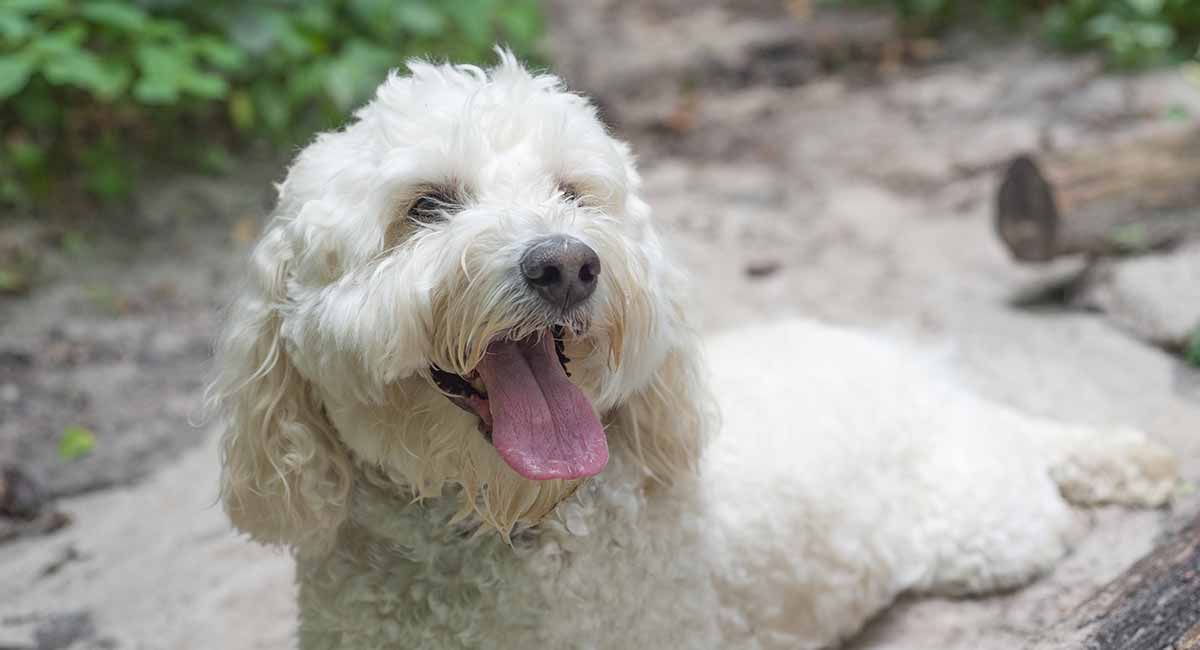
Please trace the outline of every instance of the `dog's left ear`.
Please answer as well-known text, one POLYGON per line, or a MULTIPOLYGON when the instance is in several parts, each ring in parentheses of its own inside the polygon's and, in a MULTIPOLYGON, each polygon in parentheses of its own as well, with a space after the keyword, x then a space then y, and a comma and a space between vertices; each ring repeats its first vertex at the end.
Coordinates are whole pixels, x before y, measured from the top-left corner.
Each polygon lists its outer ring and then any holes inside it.
POLYGON ((326 415, 314 386, 304 378, 292 361, 280 331, 294 256, 279 225, 265 235, 252 256, 249 286, 235 302, 219 342, 216 357, 216 377, 209 390, 209 401, 222 412, 225 428, 222 440, 222 496, 226 511, 235 526, 261 543, 286 545, 299 552, 326 548, 347 514, 353 473, 348 452, 344 449, 326 415))

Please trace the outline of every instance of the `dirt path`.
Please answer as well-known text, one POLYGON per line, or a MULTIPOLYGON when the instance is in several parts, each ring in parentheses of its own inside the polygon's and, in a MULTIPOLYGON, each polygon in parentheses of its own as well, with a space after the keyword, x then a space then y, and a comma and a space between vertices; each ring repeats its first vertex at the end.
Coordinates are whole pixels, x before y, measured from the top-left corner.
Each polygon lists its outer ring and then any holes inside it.
MULTIPOLYGON (((611 122, 640 152, 648 197, 695 276, 696 309, 708 331, 797 313, 917 339, 954 358, 980 391, 1033 412, 1077 422, 1141 426, 1182 454, 1186 477, 1200 481, 1200 375, 1129 334, 1104 314, 1013 307, 1014 298, 1047 277, 1069 273, 1080 263, 1070 259, 1043 270, 1011 263, 989 230, 989 204, 996 166, 1018 149, 1095 142, 1161 126, 1173 115, 1200 116, 1200 90, 1172 71, 1125 78, 1102 75, 1093 60, 1055 60, 1023 44, 975 48, 969 39, 948 43, 942 61, 876 74, 878 18, 803 23, 776 2, 704 3, 700 2, 551 2, 555 60, 571 83, 599 97, 611 122), (848 34, 865 44, 838 55, 853 74, 828 75, 830 34, 848 34)), ((98 242, 86 277, 64 262, 58 278, 26 298, 0 303, 0 455, 33 463, 62 494, 149 474, 142 483, 63 500, 76 523, 53 536, 0 546, 0 584, 14 586, 0 592, 0 648, 278 648, 290 634, 291 586, 286 559, 236 541, 212 507, 217 465, 210 437, 185 425, 200 384, 211 331, 240 250, 237 221, 263 212, 271 171, 233 181, 181 181, 144 206, 149 221, 174 234, 151 250, 122 241, 98 242), (54 454, 53 435, 73 422, 96 430, 97 454, 81 464, 63 465, 54 454), (98 280, 136 302, 114 315, 98 280), (174 227, 173 211, 200 202, 206 213, 174 227)), ((981 600, 914 599, 891 610, 856 641, 853 648, 1017 648, 1148 549, 1160 531, 1200 506, 1194 495, 1165 512, 1095 511, 1093 534, 1054 573, 1023 591, 981 600)))

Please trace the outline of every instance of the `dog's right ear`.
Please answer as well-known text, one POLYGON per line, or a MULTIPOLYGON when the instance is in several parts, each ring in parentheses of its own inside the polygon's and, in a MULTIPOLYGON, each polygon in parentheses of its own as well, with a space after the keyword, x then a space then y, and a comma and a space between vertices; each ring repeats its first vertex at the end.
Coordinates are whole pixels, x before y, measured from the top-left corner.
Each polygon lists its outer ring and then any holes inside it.
POLYGON ((329 545, 346 514, 353 473, 349 456, 338 439, 310 382, 303 378, 290 359, 279 330, 288 300, 286 290, 292 253, 281 226, 275 226, 261 240, 252 255, 249 284, 233 305, 217 346, 214 379, 208 390, 208 402, 221 412, 223 426, 221 495, 227 513, 236 527, 262 543, 287 545, 297 550, 318 550, 329 545))

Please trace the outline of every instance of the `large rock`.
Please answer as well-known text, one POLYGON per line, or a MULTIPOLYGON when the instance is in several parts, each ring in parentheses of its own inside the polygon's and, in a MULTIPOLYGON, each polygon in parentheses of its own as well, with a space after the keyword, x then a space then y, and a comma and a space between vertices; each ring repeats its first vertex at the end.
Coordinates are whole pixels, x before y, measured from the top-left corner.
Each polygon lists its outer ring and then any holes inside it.
POLYGON ((1108 262, 1095 273, 1096 277, 1088 283, 1080 300, 1105 312, 1112 321, 1139 338, 1154 344, 1171 347, 1180 346, 1200 329, 1200 241, 1166 253, 1108 262))

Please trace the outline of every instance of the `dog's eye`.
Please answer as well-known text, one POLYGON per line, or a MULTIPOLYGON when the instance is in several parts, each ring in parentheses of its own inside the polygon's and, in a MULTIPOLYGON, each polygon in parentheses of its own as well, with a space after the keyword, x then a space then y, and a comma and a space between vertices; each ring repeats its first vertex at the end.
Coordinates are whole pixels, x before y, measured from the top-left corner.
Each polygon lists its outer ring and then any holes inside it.
POLYGON ((574 203, 579 201, 582 197, 582 193, 576 185, 571 183, 561 183, 559 187, 563 200, 574 203))
POLYGON ((458 210, 461 206, 458 200, 450 191, 443 189, 430 189, 418 195, 411 204, 408 211, 409 218, 420 223, 433 223, 444 221, 448 215, 458 210))

